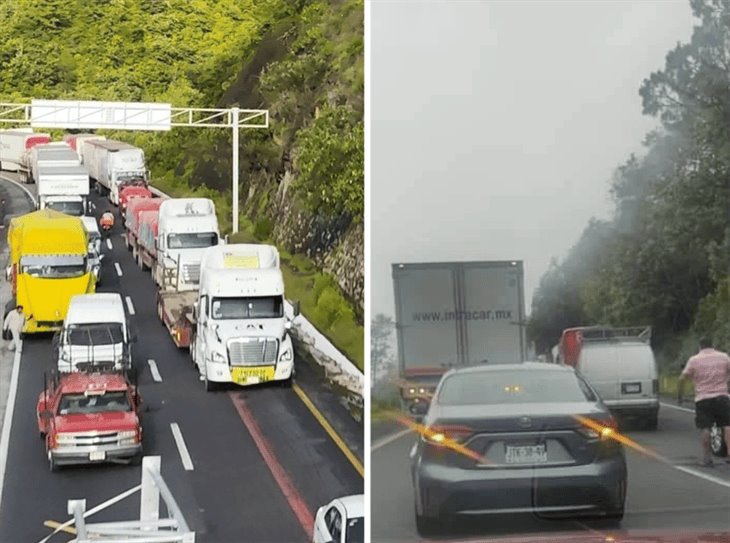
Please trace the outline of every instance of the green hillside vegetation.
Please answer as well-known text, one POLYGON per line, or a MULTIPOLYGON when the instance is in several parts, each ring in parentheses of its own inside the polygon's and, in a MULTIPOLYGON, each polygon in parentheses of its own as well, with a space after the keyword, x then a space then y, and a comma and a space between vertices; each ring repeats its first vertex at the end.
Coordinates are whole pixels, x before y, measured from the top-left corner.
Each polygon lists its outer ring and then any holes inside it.
POLYGON ((666 55, 665 68, 645 79, 639 91, 644 113, 660 119, 662 128, 646 136, 644 156, 631 156, 616 172, 611 186, 616 208, 612 221, 592 221, 564 261, 553 263, 535 294, 529 331, 540 353, 558 342, 562 328, 582 324, 651 325, 661 370, 666 375, 676 375, 688 357, 696 351, 699 335, 711 335, 718 349, 730 350, 730 279, 728 271, 730 256, 730 95, 727 91, 728 62, 727 44, 730 39, 730 5, 720 0, 691 0, 692 10, 699 20, 689 44, 679 44, 666 55))
MULTIPOLYGON (((363 56, 363 0, 167 0, 97 0, 0 0, 0 98, 7 102, 27 102, 30 98, 167 102, 180 107, 238 107, 270 110, 270 129, 242 129, 240 157, 241 224, 248 225, 250 232, 242 235, 276 242, 285 258, 308 262, 271 233, 279 218, 272 200, 287 170, 294 174, 287 193, 287 204, 342 232, 362 224, 364 147, 363 112, 364 73, 363 56)), ((175 196, 205 196, 215 200, 223 232, 231 231, 231 135, 229 130, 180 128, 167 132, 104 132, 144 148, 155 186, 175 196)), ((364 360, 362 307, 345 298, 334 279, 317 272, 310 261, 306 266, 318 287, 302 296, 302 311, 360 366, 364 360)), ((296 291, 291 275, 286 288, 296 291)))

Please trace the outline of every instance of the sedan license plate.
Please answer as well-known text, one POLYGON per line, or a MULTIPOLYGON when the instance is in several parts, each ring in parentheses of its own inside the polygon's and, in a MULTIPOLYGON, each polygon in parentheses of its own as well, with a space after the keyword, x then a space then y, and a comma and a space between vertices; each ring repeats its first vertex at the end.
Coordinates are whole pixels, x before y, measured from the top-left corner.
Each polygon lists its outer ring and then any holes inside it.
POLYGON ((106 459, 105 451, 93 451, 89 453, 89 460, 92 461, 102 461, 106 459))
POLYGON ((507 464, 525 464, 546 463, 548 459, 547 452, 545 444, 538 444, 540 445, 518 446, 514 446, 506 445, 505 458, 507 464))
POLYGON ((622 392, 627 394, 636 393, 641 393, 641 383, 622 383, 622 392))
POLYGON ((256 384, 273 380, 275 371, 274 366, 266 366, 264 367, 235 367, 231 369, 231 377, 233 382, 239 385, 249 385, 256 384))

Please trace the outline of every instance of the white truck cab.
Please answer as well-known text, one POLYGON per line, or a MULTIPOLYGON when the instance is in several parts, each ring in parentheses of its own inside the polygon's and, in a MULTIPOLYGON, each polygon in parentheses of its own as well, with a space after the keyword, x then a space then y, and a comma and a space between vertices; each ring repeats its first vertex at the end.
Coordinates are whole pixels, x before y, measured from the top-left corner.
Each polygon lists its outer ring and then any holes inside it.
POLYGON ((137 340, 131 333, 125 312, 122 297, 117 293, 96 293, 77 295, 71 298, 63 329, 54 336, 54 346, 58 356, 58 371, 64 373, 86 370, 91 366, 104 366, 115 370, 122 371, 130 369, 132 361, 130 345, 137 340))
POLYGON ((158 218, 157 255, 154 277, 161 290, 189 291, 198 289, 202 255, 208 247, 220 245, 220 235, 214 202, 206 198, 176 198, 166 200, 160 205, 158 218))
POLYGON ((280 381, 286 386, 291 384, 294 373, 294 355, 292 342, 289 332, 291 324, 285 314, 284 281, 279 265, 279 255, 277 249, 271 245, 235 244, 207 248, 201 263, 199 297, 193 310, 194 330, 190 349, 194 361, 209 391, 218 383, 231 382, 241 385, 250 385, 270 381, 280 381))

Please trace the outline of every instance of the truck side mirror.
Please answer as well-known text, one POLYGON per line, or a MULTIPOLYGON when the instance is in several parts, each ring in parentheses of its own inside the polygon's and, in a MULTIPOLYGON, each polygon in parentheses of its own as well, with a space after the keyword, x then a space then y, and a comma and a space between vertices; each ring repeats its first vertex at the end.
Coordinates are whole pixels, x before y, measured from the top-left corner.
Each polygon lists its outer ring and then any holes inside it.
POLYGON ((293 317, 296 317, 300 315, 300 303, 297 299, 297 301, 294 301, 291 303, 293 312, 293 317))
POLYGON ((44 410, 39 413, 39 417, 44 420, 47 420, 53 418, 53 414, 52 411, 48 410, 44 410))

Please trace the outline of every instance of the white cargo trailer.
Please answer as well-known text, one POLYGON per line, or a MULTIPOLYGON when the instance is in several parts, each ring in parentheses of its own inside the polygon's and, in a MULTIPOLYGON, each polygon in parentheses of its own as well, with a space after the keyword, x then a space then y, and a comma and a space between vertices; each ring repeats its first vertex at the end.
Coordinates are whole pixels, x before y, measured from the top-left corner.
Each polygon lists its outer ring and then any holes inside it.
POLYGON ((34 133, 32 129, 20 128, 18 129, 0 130, 0 169, 5 171, 18 172, 21 176, 21 180, 25 183, 30 182, 31 156, 30 151, 35 146, 49 143, 51 139, 50 135, 45 133, 34 133))
POLYGON ((119 205, 119 192, 124 184, 149 179, 149 174, 145 165, 145 159, 143 150, 121 141, 109 140, 87 140, 82 141, 84 164, 88 169, 90 177, 96 182, 96 189, 98 193, 108 195, 109 201, 115 205, 119 205))
POLYGON ((392 265, 395 294, 396 330, 400 376, 400 386, 404 409, 413 412, 414 405, 430 397, 443 373, 452 368, 484 364, 517 363, 525 361, 527 353, 524 320, 523 266, 521 261, 486 261, 478 262, 416 263, 392 265))

